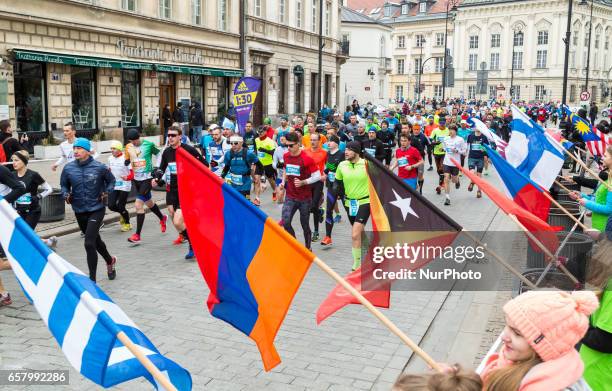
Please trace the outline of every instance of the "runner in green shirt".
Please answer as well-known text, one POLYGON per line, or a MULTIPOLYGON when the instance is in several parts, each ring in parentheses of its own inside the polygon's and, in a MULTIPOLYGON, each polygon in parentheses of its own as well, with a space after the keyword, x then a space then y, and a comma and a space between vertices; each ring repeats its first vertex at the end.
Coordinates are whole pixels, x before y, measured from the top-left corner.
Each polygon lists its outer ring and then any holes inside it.
POLYGON ((334 189, 339 198, 344 198, 344 206, 350 222, 352 226, 352 245, 353 265, 352 270, 359 268, 361 264, 361 235, 370 216, 370 203, 369 194, 368 177, 365 160, 360 158, 361 144, 354 141, 347 144, 345 152, 345 160, 338 165, 335 176, 334 189))
POLYGON ((444 183, 444 179, 443 162, 445 155, 444 145, 443 144, 444 140, 450 136, 449 130, 446 126, 446 118, 440 118, 439 123, 439 127, 433 130, 430 137, 431 139, 431 144, 434 145, 433 151, 437 172, 439 176, 439 184, 436 188, 437 195, 441 193, 441 188, 444 183))

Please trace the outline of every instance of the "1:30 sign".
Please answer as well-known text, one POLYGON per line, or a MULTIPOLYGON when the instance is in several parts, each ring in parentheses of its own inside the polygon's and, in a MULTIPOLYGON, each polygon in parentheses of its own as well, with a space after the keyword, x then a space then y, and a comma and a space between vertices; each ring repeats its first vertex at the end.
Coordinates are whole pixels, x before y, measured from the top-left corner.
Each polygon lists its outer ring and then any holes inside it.
POLYGON ((234 95, 234 106, 242 106, 254 103, 256 98, 257 92, 252 92, 248 93, 238 94, 234 95))

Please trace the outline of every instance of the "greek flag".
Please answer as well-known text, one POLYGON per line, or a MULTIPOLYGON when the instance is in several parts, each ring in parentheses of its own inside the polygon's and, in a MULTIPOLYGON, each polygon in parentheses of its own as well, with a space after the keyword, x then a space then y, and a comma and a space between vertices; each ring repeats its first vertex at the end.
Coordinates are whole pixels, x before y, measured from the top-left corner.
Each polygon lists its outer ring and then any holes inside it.
POLYGON ((162 355, 146 336, 108 296, 81 271, 49 249, 5 200, 0 195, 0 241, 20 285, 57 341, 71 365, 84 376, 100 386, 109 387, 143 376, 149 380, 157 389, 163 389, 135 357, 117 338, 117 333, 124 332, 143 354, 147 356, 178 390, 191 390, 192 382, 188 371, 162 355))

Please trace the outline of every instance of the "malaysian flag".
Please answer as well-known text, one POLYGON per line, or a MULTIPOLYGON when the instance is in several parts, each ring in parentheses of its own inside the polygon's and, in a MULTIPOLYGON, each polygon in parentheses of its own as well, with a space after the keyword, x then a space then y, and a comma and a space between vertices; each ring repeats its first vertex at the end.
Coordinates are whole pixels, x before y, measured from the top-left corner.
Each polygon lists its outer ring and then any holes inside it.
POLYGON ((592 127, 592 132, 600 139, 597 141, 591 141, 585 142, 586 147, 593 156, 604 156, 606 148, 609 143, 608 136, 603 133, 598 129, 596 127, 592 127))
POLYGON ((603 156, 607 145, 607 136, 593 126, 586 120, 573 113, 566 107, 565 110, 571 121, 574 128, 578 133, 593 156, 603 156))

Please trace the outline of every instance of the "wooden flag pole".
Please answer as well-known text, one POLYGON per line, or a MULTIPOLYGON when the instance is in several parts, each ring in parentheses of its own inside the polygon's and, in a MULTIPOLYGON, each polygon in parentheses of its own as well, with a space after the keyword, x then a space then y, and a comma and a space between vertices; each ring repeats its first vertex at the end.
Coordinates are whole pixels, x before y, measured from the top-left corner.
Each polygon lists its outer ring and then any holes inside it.
POLYGON ((570 190, 562 184, 557 180, 555 180, 555 184, 556 184, 560 187, 565 191, 569 193, 571 193, 574 191, 570 190))
POLYGON ((548 192, 544 191, 543 192, 546 198, 547 198, 559 209, 570 217, 573 221, 585 231, 587 231, 589 227, 587 227, 565 208, 554 199, 548 192))
POLYGON ((561 148, 576 162, 587 172, 593 177, 595 178, 610 190, 612 190, 612 185, 608 184, 604 181, 594 172, 580 159, 577 158, 559 143, 557 143, 557 146, 561 148))
MULTIPOLYGON (((549 249, 527 229, 518 219, 515 215, 509 213, 509 216, 527 235, 530 239, 538 245, 542 251, 551 259, 550 263, 551 262, 558 260, 558 257, 551 253, 549 249)), ((570 273, 564 265, 559 262, 557 265, 562 272, 576 284, 580 284, 580 283, 573 274, 570 273)))
POLYGON ((487 253, 491 255, 503 266, 508 270, 515 275, 524 283, 534 290, 538 289, 536 285, 531 282, 511 265, 503 259, 496 253, 486 246, 481 243, 479 239, 478 239, 469 232, 465 231, 461 231, 464 233, 473 241, 477 244, 481 245, 487 253))
POLYGON ((123 344, 136 358, 144 367, 154 378, 159 384, 163 386, 165 390, 170 391, 178 391, 176 387, 172 384, 168 378, 161 373, 161 372, 146 355, 142 353, 142 352, 122 330, 116 336, 123 344))
POLYGON ((377 318, 392 332, 397 336, 432 368, 442 373, 442 369, 439 364, 404 333, 357 290, 353 287, 343 278, 318 257, 315 257, 313 262, 353 296, 377 318))

